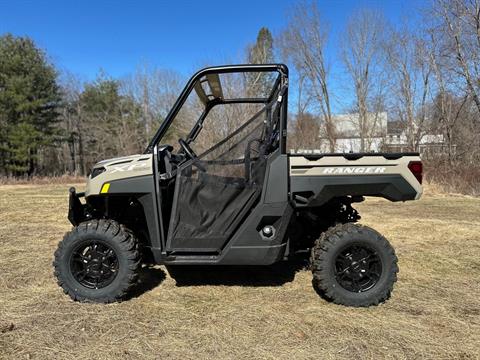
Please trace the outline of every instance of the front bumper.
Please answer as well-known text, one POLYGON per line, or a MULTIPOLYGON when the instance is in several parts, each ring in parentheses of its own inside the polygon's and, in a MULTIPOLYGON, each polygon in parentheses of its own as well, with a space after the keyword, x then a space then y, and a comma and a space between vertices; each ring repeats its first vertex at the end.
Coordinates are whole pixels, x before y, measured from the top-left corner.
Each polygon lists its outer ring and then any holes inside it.
POLYGON ((75 226, 82 222, 86 220, 87 218, 85 211, 85 205, 81 203, 80 198, 85 196, 84 192, 77 193, 75 187, 71 187, 69 190, 69 201, 68 220, 75 226))

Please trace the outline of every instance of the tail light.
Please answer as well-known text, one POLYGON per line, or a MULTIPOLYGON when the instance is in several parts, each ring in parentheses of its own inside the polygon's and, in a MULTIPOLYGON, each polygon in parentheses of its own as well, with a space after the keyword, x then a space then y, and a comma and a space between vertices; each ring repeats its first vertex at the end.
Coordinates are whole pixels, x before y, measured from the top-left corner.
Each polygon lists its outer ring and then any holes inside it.
POLYGON ((421 184, 422 184, 423 166, 421 161, 410 161, 408 165, 409 170, 410 170, 415 177, 419 182, 421 184))

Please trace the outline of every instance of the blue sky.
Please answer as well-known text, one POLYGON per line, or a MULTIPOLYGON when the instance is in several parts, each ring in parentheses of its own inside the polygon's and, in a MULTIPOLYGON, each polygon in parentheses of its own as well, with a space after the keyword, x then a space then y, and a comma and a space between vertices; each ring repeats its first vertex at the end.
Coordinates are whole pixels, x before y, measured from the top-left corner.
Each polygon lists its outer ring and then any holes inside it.
MULTIPOLYGON (((205 64, 219 64, 242 61, 246 44, 254 42, 260 27, 267 26, 275 34, 280 32, 285 25, 289 9, 296 3, 292 0, 240 1, 93 1, 54 1, 0 0, 0 34, 8 32, 18 35, 29 35, 42 48, 46 50, 52 60, 59 69, 69 71, 87 80, 94 79, 100 68, 113 77, 120 77, 133 72, 139 64, 146 62, 150 65, 175 70, 186 76, 205 64)), ((319 9, 331 27, 331 36, 327 52, 333 71, 335 71, 335 50, 338 43, 337 37, 342 30, 349 15, 357 7, 369 7, 381 9, 389 20, 395 23, 403 16, 411 16, 422 0, 318 0, 319 9)))

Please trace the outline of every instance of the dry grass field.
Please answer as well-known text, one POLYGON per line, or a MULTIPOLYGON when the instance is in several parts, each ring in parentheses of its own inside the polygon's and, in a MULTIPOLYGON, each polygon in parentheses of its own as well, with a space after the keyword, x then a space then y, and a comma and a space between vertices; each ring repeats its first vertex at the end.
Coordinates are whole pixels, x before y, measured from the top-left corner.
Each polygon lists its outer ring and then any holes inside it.
POLYGON ((390 239, 396 249, 400 267, 399 280, 391 299, 378 307, 362 309, 342 307, 323 301, 311 288, 311 274, 296 263, 265 268, 193 269, 189 277, 179 284, 171 278, 163 267, 145 270, 140 291, 130 300, 119 304, 103 305, 73 303, 57 286, 52 274, 52 256, 58 242, 70 226, 66 219, 67 185, 2 185, 0 189, 0 359, 105 359, 114 358, 147 359, 304 359, 314 358, 335 359, 446 359, 480 359, 480 199, 468 197, 427 193, 421 201, 403 204, 371 199, 357 206, 363 216, 362 223, 372 226, 390 239))

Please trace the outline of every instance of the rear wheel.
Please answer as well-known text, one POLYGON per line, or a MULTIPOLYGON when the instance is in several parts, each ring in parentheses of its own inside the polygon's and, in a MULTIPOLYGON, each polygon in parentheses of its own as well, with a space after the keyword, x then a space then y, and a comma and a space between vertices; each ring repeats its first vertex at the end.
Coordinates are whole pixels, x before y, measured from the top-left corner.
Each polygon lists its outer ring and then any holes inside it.
POLYGON ((312 250, 311 261, 313 276, 313 286, 321 296, 335 303, 351 306, 367 306, 376 305, 388 299, 397 279, 396 275, 398 271, 397 260, 394 250, 387 240, 380 234, 369 227, 352 224, 342 224, 331 228, 321 235, 312 250))
POLYGON ((98 302, 107 303, 122 300, 137 282, 140 265, 140 254, 138 250, 137 240, 130 230, 112 220, 92 220, 79 225, 65 235, 56 252, 53 264, 58 283, 73 300, 98 302))

